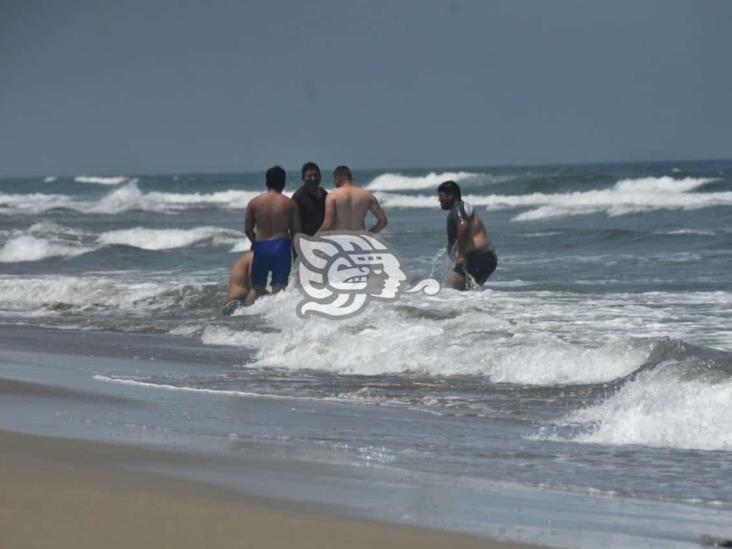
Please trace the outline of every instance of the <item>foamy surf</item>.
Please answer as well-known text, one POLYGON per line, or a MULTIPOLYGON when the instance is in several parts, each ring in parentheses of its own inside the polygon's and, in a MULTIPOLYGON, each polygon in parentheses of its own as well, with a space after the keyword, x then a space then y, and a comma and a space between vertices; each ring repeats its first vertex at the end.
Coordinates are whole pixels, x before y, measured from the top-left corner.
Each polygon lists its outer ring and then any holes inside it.
MULTIPOLYGON (((583 215, 602 214, 617 216, 663 210, 683 210, 688 211, 712 207, 732 205, 732 192, 692 192, 715 180, 711 178, 695 178, 675 179, 668 177, 621 180, 610 188, 568 193, 535 193, 519 195, 464 194, 463 199, 475 206, 485 207, 491 211, 527 209, 513 217, 512 221, 532 221, 583 215)), ((378 196, 384 207, 403 208, 438 208, 437 195, 406 195, 379 191, 378 196)))
POLYGON ((252 191, 238 191, 234 190, 209 193, 188 193, 142 192, 135 179, 119 186, 100 199, 96 200, 82 199, 67 195, 38 193, 28 194, 0 194, 0 212, 36 214, 59 208, 68 209, 87 214, 119 214, 134 210, 158 213, 174 213, 190 209, 201 208, 244 209, 249 201, 260 193, 252 191))
POLYGON ((87 253, 103 250, 113 246, 127 246, 150 251, 164 251, 194 246, 203 247, 228 247, 231 254, 248 250, 251 244, 243 233, 235 230, 212 226, 196 227, 188 229, 161 229, 141 227, 112 231, 107 231, 97 235, 53 223, 44 222, 35 224, 24 231, 10 231, 0 235, 0 243, 4 235, 7 239, 0 247, 0 262, 7 263, 31 262, 52 258, 74 258, 87 253))
POLYGON ((92 248, 85 247, 77 243, 63 242, 54 241, 29 235, 22 235, 11 238, 0 247, 0 263, 10 263, 39 261, 49 258, 71 258, 79 256, 92 251, 92 248))
POLYGON ((378 176, 366 185, 367 189, 373 191, 402 191, 428 189, 436 189, 443 182, 447 180, 452 180, 463 183, 480 181, 483 182, 502 182, 512 179, 507 176, 492 176, 489 174, 481 174, 461 171, 459 172, 443 172, 439 173, 433 172, 423 176, 409 176, 398 173, 386 173, 378 176))
POLYGON ((124 245, 152 251, 175 249, 200 244, 207 241, 214 245, 219 245, 235 247, 237 251, 241 248, 248 249, 250 245, 244 234, 238 231, 209 226, 190 229, 154 229, 139 227, 123 230, 104 232, 97 238, 97 242, 102 245, 124 245))
MULTIPOLYGON (((257 352, 253 367, 281 367, 291 369, 315 369, 346 374, 369 375, 417 373, 435 376, 471 375, 488 377, 493 382, 546 386, 602 383, 625 377, 645 363, 654 349, 653 341, 612 339, 604 344, 591 344, 592 336, 585 334, 586 341, 570 342, 561 337, 547 335, 541 327, 513 322, 511 318, 503 318, 495 304, 492 315, 475 309, 475 301, 469 310, 464 309, 466 296, 455 294, 419 299, 410 296, 403 298, 396 304, 370 304, 365 313, 344 321, 314 319, 304 322, 294 314, 301 295, 295 291, 286 291, 238 313, 246 316, 261 315, 276 331, 233 330, 224 326, 207 326, 200 339, 206 345, 237 345, 249 348, 257 352)), ((482 303, 491 308, 490 300, 482 303)))
POLYGON ((726 380, 711 380, 702 375, 688 373, 688 366, 673 361, 640 374, 624 385, 612 396, 599 404, 575 411, 565 418, 566 423, 575 426, 581 433, 568 438, 575 442, 611 445, 637 445, 668 448, 712 450, 732 450, 732 382, 727 375, 726 380))
POLYGON ((73 180, 79 183, 93 184, 104 185, 119 185, 126 182, 130 180, 128 177, 120 176, 108 176, 104 177, 98 176, 77 176, 73 180))
POLYGON ((59 305, 77 308, 81 310, 91 308, 105 308, 124 309, 141 313, 145 310, 167 305, 169 307, 175 304, 175 296, 170 296, 166 303, 155 303, 149 300, 163 296, 167 292, 176 288, 177 284, 172 281, 168 284, 157 282, 139 282, 121 281, 117 278, 108 276, 87 276, 81 277, 50 275, 41 277, 8 276, 0 278, 0 309, 8 311, 32 311, 40 309, 58 309, 59 305))

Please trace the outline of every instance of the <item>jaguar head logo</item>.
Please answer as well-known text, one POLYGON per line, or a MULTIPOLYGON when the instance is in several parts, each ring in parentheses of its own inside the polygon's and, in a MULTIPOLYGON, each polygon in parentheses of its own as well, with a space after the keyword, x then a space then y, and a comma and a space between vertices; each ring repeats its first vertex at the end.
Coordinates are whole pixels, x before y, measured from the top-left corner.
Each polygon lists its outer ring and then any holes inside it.
POLYGON ((311 314, 332 318, 346 318, 361 312, 371 300, 392 300, 396 298, 407 278, 397 257, 385 242, 370 234, 357 232, 332 232, 310 237, 300 234, 295 237, 295 249, 297 253, 297 269, 301 291, 305 299, 298 306, 298 313, 302 318, 311 314))

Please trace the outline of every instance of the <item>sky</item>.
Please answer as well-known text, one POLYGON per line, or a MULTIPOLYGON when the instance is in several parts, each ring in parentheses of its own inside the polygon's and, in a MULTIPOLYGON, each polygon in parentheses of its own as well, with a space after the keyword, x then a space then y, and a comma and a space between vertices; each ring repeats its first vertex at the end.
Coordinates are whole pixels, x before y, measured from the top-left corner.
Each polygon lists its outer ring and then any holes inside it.
POLYGON ((617 161, 732 158, 732 0, 447 0, 294 0, 210 1, 0 0, 0 176, 258 171, 276 163, 292 169, 311 159, 326 167, 347 164, 354 168, 463 167, 617 161))

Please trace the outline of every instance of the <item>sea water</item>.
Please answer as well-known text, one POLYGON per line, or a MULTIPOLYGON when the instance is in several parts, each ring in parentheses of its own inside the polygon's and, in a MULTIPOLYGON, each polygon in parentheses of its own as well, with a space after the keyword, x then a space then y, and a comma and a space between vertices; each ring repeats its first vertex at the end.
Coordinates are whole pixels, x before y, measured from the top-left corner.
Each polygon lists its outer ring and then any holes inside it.
MULTIPOLYGON (((308 450, 308 460, 358 468, 383 481, 400 472, 461 480, 467 486, 490 485, 494 493, 507 483, 515 493, 552 494, 550 501, 585 507, 667 505, 701 526, 674 535, 669 507, 655 507, 656 526, 643 525, 640 518, 619 519, 618 531, 648 539, 692 540, 697 533, 732 534, 732 166, 732 162, 679 162, 565 166, 355 171, 355 180, 375 194, 390 219, 383 235, 401 259, 410 283, 429 276, 444 281, 451 267, 445 255, 445 213, 439 209, 435 187, 447 179, 459 182, 465 200, 475 206, 498 252, 498 267, 483 290, 461 293, 446 289, 434 296, 405 295, 393 303, 371 303, 364 312, 348 320, 300 319, 295 312, 302 295, 294 287, 225 319, 221 315, 229 269, 249 244, 243 233, 243 211, 248 201, 264 189, 263 174, 44 177, 0 180, 0 322, 6 326, 27 325, 84 333, 155 334, 163 362, 180 340, 190 350, 227 350, 225 364, 199 364, 197 368, 140 364, 133 372, 101 361, 89 363, 77 381, 91 390, 133 389, 137 399, 156 401, 165 411, 139 420, 106 418, 98 429, 163 430, 187 441, 196 436, 249 448, 268 441, 308 450), (263 402, 290 402, 276 413, 263 402), (238 398, 247 403, 247 415, 230 403, 238 398)), ((473 506, 469 489, 454 493, 451 514, 444 501, 434 503, 438 526, 551 544, 568 545, 574 539, 528 529, 515 514, 502 518, 504 530, 484 529, 455 510, 473 506)), ((298 186, 298 173, 288 173, 288 194, 298 186)), ((631 543, 625 538, 607 538, 605 543, 631 543)), ((323 186, 333 187, 326 173, 323 186)))

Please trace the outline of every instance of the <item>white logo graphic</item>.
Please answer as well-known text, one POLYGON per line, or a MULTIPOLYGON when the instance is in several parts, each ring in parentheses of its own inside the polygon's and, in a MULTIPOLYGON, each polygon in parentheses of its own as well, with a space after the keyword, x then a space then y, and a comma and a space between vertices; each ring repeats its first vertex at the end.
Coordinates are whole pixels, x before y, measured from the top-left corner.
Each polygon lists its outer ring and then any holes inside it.
POLYGON ((386 301, 395 300, 399 293, 413 293, 423 291, 428 295, 435 295, 440 289, 439 281, 432 279, 424 279, 411 288, 400 290, 407 278, 401 267, 399 260, 386 243, 371 234, 358 232, 329 232, 310 237, 300 234, 296 235, 294 243, 297 254, 297 267, 301 291, 306 298, 299 303, 297 313, 302 317, 313 314, 335 319, 351 317, 362 311, 371 299, 386 301))

